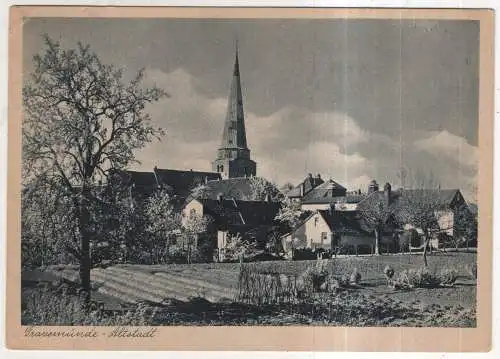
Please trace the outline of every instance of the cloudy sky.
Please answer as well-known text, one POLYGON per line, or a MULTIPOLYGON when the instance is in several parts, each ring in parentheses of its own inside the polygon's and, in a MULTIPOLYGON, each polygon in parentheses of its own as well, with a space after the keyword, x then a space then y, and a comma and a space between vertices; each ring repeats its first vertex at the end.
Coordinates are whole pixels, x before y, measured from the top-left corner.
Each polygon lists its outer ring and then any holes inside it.
POLYGON ((43 48, 41 34, 46 33, 68 47, 74 47, 78 41, 89 44, 104 62, 124 67, 128 77, 142 67, 146 69, 146 84, 156 83, 172 96, 148 107, 154 121, 168 132, 162 142, 155 142, 136 155, 142 163, 135 169, 152 170, 154 165, 165 168, 209 170, 221 138, 234 59, 234 42, 238 38, 248 144, 259 175, 281 184, 288 181, 296 184, 310 172, 332 178, 351 189, 365 188, 372 177, 382 184, 388 181, 396 187, 401 184, 398 174, 401 168, 430 171, 440 180, 442 188, 461 188, 466 196, 473 201, 477 176, 478 136, 478 67, 479 23, 471 21, 349 20, 257 20, 123 19, 28 19, 24 26, 24 68, 26 73, 32 69, 32 56, 43 48))

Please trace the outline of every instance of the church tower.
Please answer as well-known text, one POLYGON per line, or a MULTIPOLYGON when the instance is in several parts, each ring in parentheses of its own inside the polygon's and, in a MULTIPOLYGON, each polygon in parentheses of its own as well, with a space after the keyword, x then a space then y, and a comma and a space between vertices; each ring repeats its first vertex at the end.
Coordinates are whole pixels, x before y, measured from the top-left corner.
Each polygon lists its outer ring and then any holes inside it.
POLYGON ((240 77, 238 54, 238 49, 236 46, 236 53, 232 80, 228 100, 227 110, 221 145, 218 150, 216 158, 212 163, 212 168, 214 172, 221 173, 222 178, 249 177, 256 175, 256 163, 250 159, 250 151, 247 146, 244 118, 243 104, 240 77))

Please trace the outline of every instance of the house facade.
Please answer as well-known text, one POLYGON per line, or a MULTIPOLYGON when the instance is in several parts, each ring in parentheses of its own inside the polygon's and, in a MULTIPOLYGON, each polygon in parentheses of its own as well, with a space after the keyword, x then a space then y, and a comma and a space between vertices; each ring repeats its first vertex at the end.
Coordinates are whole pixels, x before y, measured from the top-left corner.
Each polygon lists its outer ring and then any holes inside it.
POLYGON ((265 201, 245 201, 234 199, 227 199, 220 197, 216 200, 204 198, 194 198, 185 204, 182 210, 182 221, 185 226, 189 219, 195 216, 209 218, 211 223, 209 233, 215 246, 215 259, 219 261, 225 261, 225 248, 230 237, 238 235, 245 239, 264 244, 267 240, 267 234, 274 224, 274 219, 278 213, 281 207, 280 203, 271 201, 269 198, 265 201))

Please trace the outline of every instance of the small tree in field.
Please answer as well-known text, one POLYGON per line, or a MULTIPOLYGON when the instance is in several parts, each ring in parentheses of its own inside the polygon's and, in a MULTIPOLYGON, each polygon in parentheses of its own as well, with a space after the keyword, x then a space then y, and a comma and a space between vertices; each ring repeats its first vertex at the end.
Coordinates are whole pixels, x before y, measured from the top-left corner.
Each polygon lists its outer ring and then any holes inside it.
POLYGON ((370 203, 365 206, 360 206, 360 214, 367 226, 374 232, 375 236, 375 254, 378 255, 380 250, 380 237, 384 229, 386 229, 389 221, 393 218, 394 214, 395 207, 390 205, 385 201, 379 201, 376 203, 370 203))
POLYGON ((440 231, 440 229, 437 218, 437 212, 443 207, 439 195, 440 187, 438 183, 431 174, 428 175, 418 172, 420 174, 414 179, 415 188, 411 189, 402 189, 400 196, 397 213, 400 223, 410 224, 412 227, 422 229, 424 240, 423 247, 423 255, 424 265, 428 267, 427 258, 428 249, 432 236, 440 231))
POLYGON ((191 264, 191 257, 192 253, 197 247, 198 238, 203 234, 206 234, 212 221, 208 217, 197 214, 190 214, 188 218, 184 221, 183 226, 183 231, 182 235, 187 246, 187 262, 191 264))
POLYGON ((155 263, 160 263, 169 252, 169 249, 181 228, 180 215, 174 211, 170 196, 166 192, 158 192, 146 200, 145 206, 146 226, 146 231, 148 232, 151 243, 151 249, 155 263))
POLYGON ((96 235, 92 221, 92 207, 96 201, 96 189, 99 182, 107 179, 110 170, 123 168, 134 160, 134 151, 141 148, 163 132, 153 126, 148 115, 144 111, 146 104, 159 100, 166 93, 155 87, 146 89, 141 86, 142 71, 128 84, 123 83, 122 71, 112 66, 103 64, 88 46, 78 45, 77 49, 65 50, 56 42, 45 36, 45 50, 34 58, 34 71, 30 79, 26 80, 23 90, 24 119, 23 126, 23 161, 25 181, 48 179, 58 193, 70 200, 68 211, 73 213, 77 232, 81 285, 90 300, 91 239, 96 235))

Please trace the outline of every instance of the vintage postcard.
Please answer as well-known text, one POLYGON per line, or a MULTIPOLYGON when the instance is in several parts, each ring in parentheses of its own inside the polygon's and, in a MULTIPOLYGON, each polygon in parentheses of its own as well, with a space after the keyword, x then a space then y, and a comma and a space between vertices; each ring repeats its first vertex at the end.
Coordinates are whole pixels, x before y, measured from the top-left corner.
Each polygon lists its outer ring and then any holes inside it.
POLYGON ((9 103, 7 345, 14 349, 221 350, 357 351, 489 351, 491 343, 493 78, 493 12, 489 10, 234 8, 45 7, 25 6, 10 8, 9 103))

